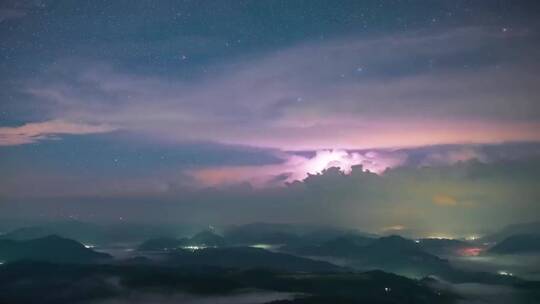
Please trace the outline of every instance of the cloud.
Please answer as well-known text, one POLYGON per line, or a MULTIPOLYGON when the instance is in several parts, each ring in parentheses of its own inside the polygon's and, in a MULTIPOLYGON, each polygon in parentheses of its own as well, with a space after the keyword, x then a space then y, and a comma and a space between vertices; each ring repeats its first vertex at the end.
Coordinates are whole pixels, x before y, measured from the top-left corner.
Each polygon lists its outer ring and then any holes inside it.
MULTIPOLYGON (((340 226, 381 233, 385 227, 404 228, 397 231, 401 234, 420 236, 444 235, 454 237, 482 234, 512 223, 538 220, 540 191, 537 185, 540 162, 538 158, 482 163, 475 160, 433 167, 401 166, 386 171, 380 175, 364 171, 354 166, 348 175, 337 168, 332 168, 283 187, 248 187, 243 183, 217 188, 195 188, 184 185, 185 178, 170 176, 166 178, 141 176, 120 181, 116 178, 103 176, 93 179, 85 179, 74 175, 51 181, 51 175, 45 175, 41 181, 33 174, 33 180, 17 181, 17 185, 39 185, 39 190, 34 186, 20 189, 18 194, 9 191, 10 178, 1 183, 0 213, 28 219, 38 216, 42 218, 76 215, 83 220, 102 221, 116 220, 120 217, 132 221, 177 222, 219 225, 248 223, 253 221, 304 223, 340 226), (443 207, 433 203, 434 196, 449 195, 456 201, 456 205, 443 207), (129 189, 143 190, 161 182, 167 186, 160 189, 132 194, 129 189)), ((451 204, 452 198, 440 198, 446 205, 451 204)))
MULTIPOLYGON (((221 189, 243 185, 258 189, 284 187, 295 181, 300 181, 336 165, 342 174, 351 175, 357 165, 379 175, 399 175, 402 169, 413 168, 435 171, 441 168, 459 168, 460 163, 476 162, 496 168, 507 162, 534 160, 540 156, 540 144, 529 143, 494 145, 459 145, 423 147, 410 149, 329 150, 294 152, 271 149, 254 149, 246 147, 199 144, 166 145, 158 144, 149 145, 147 141, 139 142, 140 138, 120 139, 113 135, 94 137, 82 143, 79 138, 70 138, 61 143, 57 142, 27 148, 23 146, 0 149, 0 164, 5 174, 0 179, 0 196, 8 197, 45 198, 108 196, 121 198, 160 197, 176 191, 190 191, 209 187, 221 189), (475 153, 466 153, 470 158, 451 156, 463 150, 475 153), (61 158, 55 157, 67 147, 61 158), (70 149, 74 143, 79 149, 70 149), (27 185, 33 185, 30 190, 27 185)), ((460 207, 471 207, 475 205, 473 198, 462 195, 459 187, 452 188, 439 184, 434 190, 412 184, 403 193, 415 191, 423 198, 426 205, 434 207, 433 198, 439 195, 447 195, 455 198, 460 207)), ((524 166, 523 171, 528 173, 532 167, 524 166)), ((400 184, 407 184, 405 178, 400 184)), ((456 174, 466 174, 456 170, 456 174)), ((496 177, 486 173, 491 179, 496 177)))
POLYGON ((441 206, 456 206, 458 203, 458 201, 453 197, 449 195, 442 194, 438 194, 432 197, 432 199, 434 204, 441 206))
POLYGON ((344 174, 349 174, 354 166, 360 166, 365 170, 381 174, 384 170, 401 165, 405 162, 406 154, 397 152, 393 153, 382 151, 373 151, 351 152, 343 150, 319 150, 310 156, 306 156, 290 153, 279 153, 283 159, 282 163, 258 166, 221 166, 191 170, 189 173, 199 185, 209 187, 224 186, 244 183, 248 183, 256 187, 283 186, 287 183, 304 180, 310 175, 323 173, 321 172, 332 167, 338 167, 344 174))
POLYGON ((216 142, 293 150, 354 149, 431 145, 447 143, 484 143, 525 140, 540 140, 538 133, 540 109, 533 100, 539 88, 534 81, 536 69, 522 63, 512 50, 501 46, 511 43, 524 44, 519 36, 504 35, 497 29, 486 27, 474 27, 445 30, 389 34, 383 37, 355 37, 302 44, 209 67, 206 74, 194 75, 188 80, 169 76, 142 75, 115 68, 105 63, 99 64, 72 59, 49 68, 23 86, 27 95, 51 118, 110 125, 165 141, 207 140, 216 142), (481 58, 485 48, 494 49, 493 60, 474 67, 465 67, 468 61, 455 58, 473 56, 481 58), (438 63, 434 68, 428 65, 433 59, 438 63), (79 66, 78 70, 70 69, 73 65, 79 66))
MULTIPOLYGON (((360 166, 365 170, 379 174, 383 174, 385 170, 403 166, 410 167, 438 167, 452 165, 473 160, 483 163, 495 163, 504 161, 534 158, 540 156, 539 145, 532 143, 519 143, 515 144, 489 145, 448 145, 401 149, 374 149, 349 151, 336 149, 332 150, 322 150, 300 153, 281 151, 273 153, 281 162, 263 165, 247 165, 209 166, 201 168, 195 168, 188 171, 187 175, 191 176, 198 186, 215 187, 228 186, 243 183, 247 183, 255 187, 261 187, 282 186, 291 182, 304 180, 310 175, 318 174, 332 167, 337 167, 345 174, 350 174, 353 167, 360 166)), ((446 193, 438 193, 433 196, 432 201, 435 205, 446 206, 457 205, 458 201, 455 197, 446 193)), ((462 201, 458 203, 468 207, 471 202, 462 201)))
POLYGON ((52 120, 48 121, 35 123, 28 123, 21 126, 13 127, 0 127, 0 146, 7 146, 27 144, 37 142, 41 140, 54 139, 55 135, 68 134, 75 134, 79 135, 84 134, 90 134, 110 132, 114 130, 113 127, 106 125, 94 125, 83 123, 76 123, 59 120, 52 120))

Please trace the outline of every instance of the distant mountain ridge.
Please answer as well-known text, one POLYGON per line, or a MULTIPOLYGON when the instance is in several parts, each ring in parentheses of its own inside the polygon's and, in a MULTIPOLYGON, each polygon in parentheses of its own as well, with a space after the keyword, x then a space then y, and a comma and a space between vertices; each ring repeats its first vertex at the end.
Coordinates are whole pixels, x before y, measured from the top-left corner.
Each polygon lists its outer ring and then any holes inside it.
POLYGON ((452 239, 427 238, 419 240, 418 241, 419 246, 425 251, 432 254, 439 256, 440 255, 455 255, 460 250, 466 249, 467 248, 475 246, 468 242, 460 240, 452 239))
POLYGON ((258 248, 246 247, 226 247, 224 248, 210 248, 195 250, 180 250, 169 253, 167 261, 172 265, 181 266, 188 266, 199 265, 241 269, 250 269, 254 268, 284 271, 303 272, 328 272, 345 271, 345 268, 337 266, 327 262, 313 260, 288 254, 273 252, 258 248))
POLYGON ((97 245, 104 245, 115 244, 119 242, 140 242, 150 238, 165 237, 172 237, 178 233, 178 227, 141 224, 126 222, 121 222, 101 225, 77 220, 62 220, 64 221, 50 222, 20 228, 5 232, 3 235, 0 235, 0 239, 23 240, 27 240, 45 237, 51 235, 56 235, 86 243, 97 245))
POLYGON ((143 251, 156 251, 171 250, 180 249, 187 246, 210 247, 221 247, 227 245, 226 240, 221 236, 211 231, 206 230, 196 234, 190 238, 173 238, 167 237, 155 238, 149 239, 145 241, 138 246, 138 250, 143 251))
POLYGON ((29 260, 53 262, 66 263, 84 263, 97 262, 101 260, 106 260, 112 257, 108 254, 96 252, 75 241, 54 235, 50 235, 42 238, 22 241, 10 240, 0 240, 0 260, 7 262, 11 262, 21 260, 29 260))
POLYGON ((520 223, 507 226, 500 230, 494 233, 487 235, 482 238, 482 242, 492 243, 496 242, 500 242, 505 239, 513 235, 524 234, 540 234, 540 221, 534 221, 536 222, 520 223))
POLYGON ((518 234, 506 238, 489 249, 487 253, 502 254, 512 254, 540 252, 540 234, 518 234))
POLYGON ((379 269, 419 277, 434 273, 445 271, 449 268, 449 262, 423 250, 420 245, 413 241, 404 238, 400 236, 393 235, 374 239, 357 236, 347 236, 337 238, 319 245, 295 248, 289 247, 283 250, 291 250, 292 253, 304 256, 335 258, 340 258, 345 259, 347 265, 361 269, 379 269))

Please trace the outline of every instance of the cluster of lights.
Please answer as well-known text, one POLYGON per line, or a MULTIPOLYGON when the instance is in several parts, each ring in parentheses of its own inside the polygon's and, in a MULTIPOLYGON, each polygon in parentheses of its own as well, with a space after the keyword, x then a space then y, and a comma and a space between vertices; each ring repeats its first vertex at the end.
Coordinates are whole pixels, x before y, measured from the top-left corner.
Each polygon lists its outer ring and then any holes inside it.
POLYGON ((470 241, 475 241, 479 239, 481 237, 477 235, 471 235, 466 237, 465 236, 465 240, 470 241))
POLYGON ((501 271, 496 272, 500 275, 505 276, 513 276, 513 273, 501 270, 501 271))
MULTIPOLYGON (((437 234, 435 235, 431 235, 426 238, 431 239, 437 239, 441 240, 442 239, 446 239, 453 240, 457 238, 448 235, 442 234, 437 234)), ((464 238, 465 240, 470 241, 475 241, 480 239, 481 237, 481 236, 477 234, 473 234, 465 237, 464 238)))
POLYGON ((85 248, 90 249, 95 248, 95 245, 88 244, 84 244, 84 246, 85 248))
POLYGON ((267 250, 272 248, 273 246, 269 244, 254 244, 249 246, 255 248, 263 249, 267 250))
POLYGON ((433 236, 428 236, 428 239, 435 239, 442 240, 446 239, 453 240, 454 238, 450 236, 444 235, 431 235, 433 236))
POLYGON ((191 245, 189 246, 185 246, 181 247, 182 249, 194 251, 204 249, 209 247, 205 246, 199 246, 191 245))

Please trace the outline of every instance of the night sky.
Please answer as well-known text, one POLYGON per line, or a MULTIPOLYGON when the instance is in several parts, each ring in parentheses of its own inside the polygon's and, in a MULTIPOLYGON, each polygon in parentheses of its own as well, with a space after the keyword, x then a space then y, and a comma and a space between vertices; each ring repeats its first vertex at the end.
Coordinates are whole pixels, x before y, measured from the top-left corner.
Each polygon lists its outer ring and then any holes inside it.
POLYGON ((464 235, 492 230, 511 223, 540 220, 540 2, 536 1, 175 1, 30 1, 4 0, 0 2, 0 219, 18 220, 75 219, 90 221, 118 221, 183 222, 207 225, 266 221, 335 225, 381 232, 395 231, 417 235, 464 235))

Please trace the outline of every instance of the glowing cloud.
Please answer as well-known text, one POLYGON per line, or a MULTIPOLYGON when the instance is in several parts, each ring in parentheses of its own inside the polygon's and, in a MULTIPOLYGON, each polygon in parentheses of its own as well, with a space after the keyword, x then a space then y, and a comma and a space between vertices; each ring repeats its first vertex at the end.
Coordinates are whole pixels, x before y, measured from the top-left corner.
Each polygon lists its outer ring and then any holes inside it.
POLYGON ((394 167, 402 163, 404 159, 399 156, 386 157, 376 152, 371 151, 366 153, 352 152, 348 152, 344 150, 323 150, 321 151, 317 151, 314 157, 305 161, 304 168, 306 174, 317 174, 332 167, 340 168, 343 173, 348 174, 350 173, 353 166, 360 165, 366 170, 377 173, 381 173, 388 168, 394 167))
POLYGON ((306 173, 312 174, 316 174, 321 173, 326 169, 333 167, 338 167, 342 172, 346 173, 350 173, 352 166, 356 165, 361 164, 364 158, 360 154, 356 153, 349 153, 345 151, 341 150, 324 150, 322 151, 318 151, 314 157, 306 161, 305 165, 304 165, 306 173))
POLYGON ((354 166, 362 166, 364 170, 380 174, 388 168, 392 168, 401 165, 405 160, 405 156, 400 154, 384 154, 380 152, 368 151, 370 152, 350 152, 343 150, 321 150, 316 152, 314 156, 308 157, 292 154, 282 155, 284 162, 279 164, 259 166, 233 166, 206 168, 192 171, 191 174, 199 184, 206 186, 215 186, 236 184, 247 182, 253 186, 258 187, 273 185, 284 185, 287 183, 305 179, 309 175, 320 174, 325 170, 334 167, 338 167, 344 174, 349 174, 354 166))

